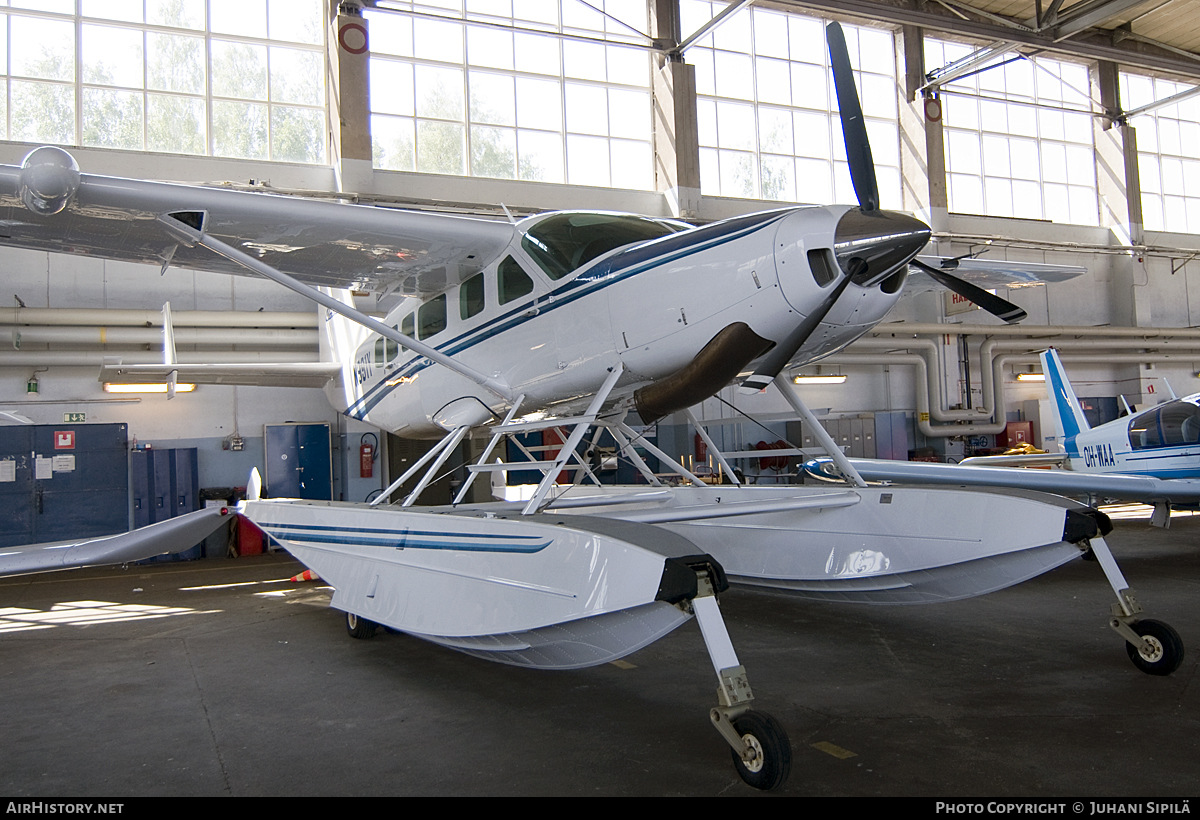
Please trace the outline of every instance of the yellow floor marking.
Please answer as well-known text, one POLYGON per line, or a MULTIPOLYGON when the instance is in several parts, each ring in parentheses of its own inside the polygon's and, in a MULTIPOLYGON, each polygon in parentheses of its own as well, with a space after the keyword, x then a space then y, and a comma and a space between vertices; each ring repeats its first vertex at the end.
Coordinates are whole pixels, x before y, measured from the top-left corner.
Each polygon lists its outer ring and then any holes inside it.
POLYGON ((847 759, 858 755, 855 753, 828 742, 822 741, 810 745, 815 748, 839 759, 847 759))
POLYGON ((610 663, 619 668, 628 670, 637 668, 636 665, 623 660, 615 660, 610 663))

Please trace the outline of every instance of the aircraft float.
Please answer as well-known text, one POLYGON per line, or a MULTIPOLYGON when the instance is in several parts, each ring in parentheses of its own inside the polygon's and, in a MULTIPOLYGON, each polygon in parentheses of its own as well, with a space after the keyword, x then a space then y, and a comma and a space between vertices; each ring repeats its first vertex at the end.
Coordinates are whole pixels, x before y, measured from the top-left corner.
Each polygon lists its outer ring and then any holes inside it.
MULTIPOLYGON (((1080 503, 1029 492, 870 487, 858 476, 848 488, 710 486, 645 440, 626 421, 635 412, 644 424, 693 406, 741 375, 749 392, 776 385, 802 418, 813 418, 784 376, 784 368, 834 353, 877 324, 899 299, 911 264, 1011 321, 1024 313, 917 256, 930 237, 929 227, 907 214, 880 210, 874 167, 842 32, 835 22, 826 30, 857 206, 787 207, 697 227, 668 219, 599 212, 549 213, 507 222, 82 174, 62 148, 38 147, 17 167, 0 167, 0 245, 264 277, 312 298, 322 308, 322 363, 305 366, 184 365, 174 361, 167 318, 164 365, 107 364, 103 379, 323 385, 339 410, 401 436, 440 441, 371 505, 264 498, 255 479, 240 511, 335 588, 332 607, 344 611, 350 635, 367 638, 380 624, 491 660, 540 668, 576 668, 620 659, 696 617, 720 685, 710 720, 728 743, 739 776, 755 788, 774 789, 787 778, 792 751, 780 723, 759 710, 716 603, 730 581, 836 599, 895 603, 958 599, 1023 581, 1091 550, 1108 558, 1106 518, 1080 503), (557 456, 521 464, 546 476, 525 502, 463 504, 469 483, 446 508, 413 505, 466 434, 482 426, 492 434, 472 474, 506 470, 491 457, 503 436, 555 427, 565 431, 557 456), (595 428, 609 430, 649 485, 620 488, 583 485, 595 476, 578 450, 595 428), (382 322, 355 309, 351 290, 407 296, 382 322), (638 446, 657 455, 688 486, 670 486, 646 467, 638 446), (397 504, 387 503, 400 485, 425 470, 415 489, 397 504), (555 484, 562 470, 575 471, 573 486, 555 484)), ((1177 667, 1182 644, 1157 647, 1134 634, 1148 672, 1177 667)), ((27 549, 21 566, 51 562, 52 550, 27 549)), ((831 441, 827 445, 849 476, 855 473, 831 441)), ((106 540, 115 551, 132 533, 106 540)))

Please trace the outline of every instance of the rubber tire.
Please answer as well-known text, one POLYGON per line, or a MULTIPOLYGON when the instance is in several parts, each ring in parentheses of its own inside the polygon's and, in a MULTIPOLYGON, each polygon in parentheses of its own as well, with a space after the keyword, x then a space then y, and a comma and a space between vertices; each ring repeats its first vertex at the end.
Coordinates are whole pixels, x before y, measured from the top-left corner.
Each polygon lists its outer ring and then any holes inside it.
POLYGON ((351 637, 358 639, 367 639, 373 637, 377 627, 376 623, 360 617, 350 612, 346 612, 346 625, 348 633, 351 637))
POLYGON ((781 786, 788 778, 792 760, 792 752, 789 740, 781 724, 773 717, 763 712, 749 711, 732 720, 735 731, 741 736, 762 749, 762 763, 757 771, 752 771, 741 758, 739 753, 731 749, 734 766, 742 780, 754 788, 766 791, 771 791, 781 786))
POLYGON ((1148 619, 1132 623, 1131 627, 1139 636, 1148 636, 1156 640, 1162 648, 1161 656, 1157 659, 1148 659, 1142 656, 1140 649, 1127 641, 1126 645, 1127 653, 1136 667, 1144 673, 1159 676, 1171 675, 1180 666, 1184 657, 1184 646, 1178 633, 1169 625, 1158 620, 1148 619))

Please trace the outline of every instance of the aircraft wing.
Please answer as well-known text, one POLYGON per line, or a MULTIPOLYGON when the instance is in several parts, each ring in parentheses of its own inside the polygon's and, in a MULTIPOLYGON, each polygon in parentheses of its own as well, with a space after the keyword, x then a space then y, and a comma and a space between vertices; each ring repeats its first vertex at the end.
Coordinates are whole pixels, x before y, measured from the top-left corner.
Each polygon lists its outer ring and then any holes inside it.
POLYGON ((106 362, 102 365, 99 380, 103 382, 118 382, 142 384, 167 382, 172 372, 176 373, 176 381, 182 383, 283 387, 323 387, 341 371, 342 366, 337 363, 313 362, 283 363, 239 363, 221 364, 217 363, 177 364, 127 364, 106 362))
POLYGON ((30 153, 22 166, 0 165, 0 244, 37 250, 79 254, 135 262, 244 275, 246 270, 206 249, 179 244, 156 219, 164 213, 206 212, 204 232, 310 285, 376 292, 435 293, 474 274, 501 252, 513 236, 514 227, 506 222, 358 205, 264 193, 117 178, 79 173, 73 159, 63 150, 46 146, 30 153))
POLYGON ((121 534, 82 540, 46 543, 0 549, 0 577, 75 568, 132 562, 164 554, 181 552, 191 548, 231 520, 228 509, 209 508, 186 514, 121 534))
MULTIPOLYGON (((976 258, 952 260, 934 256, 918 256, 917 260, 935 268, 943 270, 984 289, 1029 287, 1070 280, 1085 273, 1088 268, 1080 266, 1057 265, 976 258)), ((919 292, 943 289, 930 276, 912 266, 906 285, 908 292, 919 292)))
MULTIPOLYGON (((851 463, 864 479, 905 483, 1008 487, 1036 490, 1063 495, 1085 495, 1149 503, 1160 501, 1176 503, 1192 503, 1200 501, 1200 480, 1182 479, 1163 479, 1125 474, 1102 474, 1060 470, 1021 469, 1005 467, 982 467, 933 463, 859 459, 850 459, 851 463)), ((835 477, 830 459, 823 458, 810 461, 804 465, 807 472, 821 478, 835 477)))

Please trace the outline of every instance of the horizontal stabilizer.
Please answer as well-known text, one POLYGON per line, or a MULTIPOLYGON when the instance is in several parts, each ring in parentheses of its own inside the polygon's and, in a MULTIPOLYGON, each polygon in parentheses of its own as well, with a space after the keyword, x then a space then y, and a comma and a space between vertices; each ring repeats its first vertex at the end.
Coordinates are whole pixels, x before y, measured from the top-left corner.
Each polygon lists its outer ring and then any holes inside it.
POLYGON ((160 364, 133 364, 107 363, 102 365, 99 380, 103 382, 165 383, 175 371, 177 382, 185 383, 282 387, 322 387, 335 378, 342 368, 340 364, 321 362, 297 362, 291 363, 173 364, 168 366, 160 364))
MULTIPOLYGON (((1042 264, 978 258, 951 259, 921 255, 915 260, 953 275, 978 287, 986 289, 1005 288, 1011 289, 1049 284, 1071 280, 1086 273, 1088 268, 1080 266, 1042 264)), ((905 287, 907 292, 923 292, 941 289, 929 275, 912 270, 905 287)))
POLYGON ((76 541, 63 541, 0 549, 0 577, 48 571, 133 562, 165 554, 174 554, 192 548, 230 520, 230 513, 227 509, 210 508, 193 512, 124 533, 76 541))

